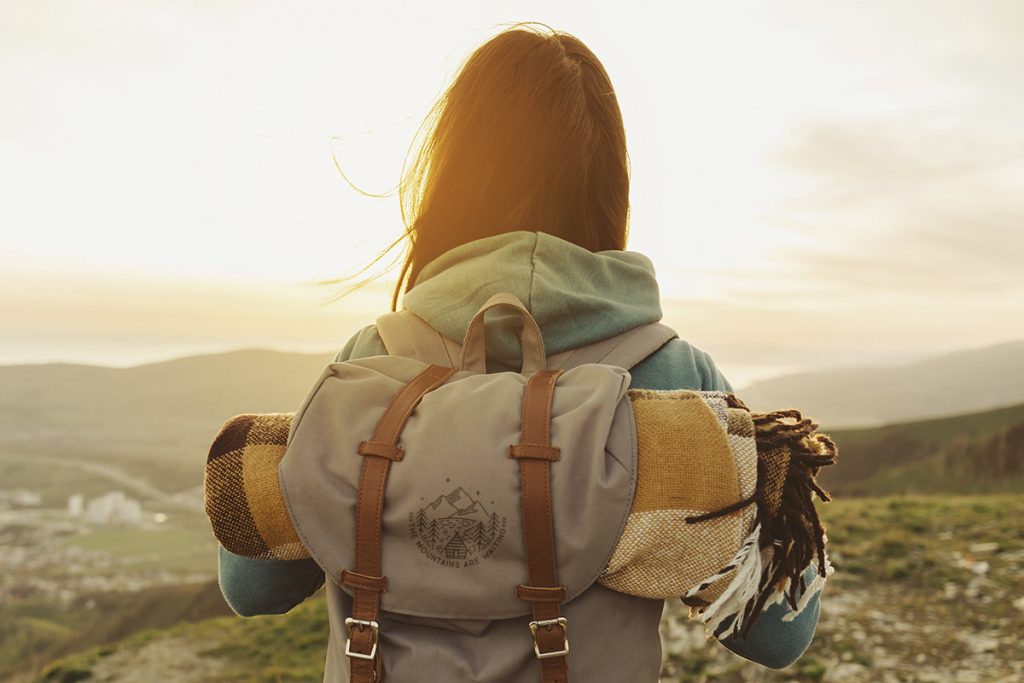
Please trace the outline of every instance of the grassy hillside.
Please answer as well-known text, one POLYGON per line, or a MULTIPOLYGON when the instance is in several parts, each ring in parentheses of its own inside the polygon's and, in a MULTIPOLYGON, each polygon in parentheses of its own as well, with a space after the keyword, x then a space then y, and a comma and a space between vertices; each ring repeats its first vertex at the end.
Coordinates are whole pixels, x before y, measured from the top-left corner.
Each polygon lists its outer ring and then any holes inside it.
POLYGON ((136 523, 92 524, 53 508, 11 508, 0 512, 0 682, 20 681, 56 657, 94 645, 111 642, 142 630, 168 626, 183 619, 196 620, 230 613, 214 580, 217 566, 216 546, 204 514, 172 510, 161 524, 145 519, 136 523))
MULTIPOLYGON (((678 602, 662 624, 665 653, 663 681, 738 683, 742 681, 814 681, 943 680, 1010 681, 1024 673, 1024 644, 1017 635, 1024 627, 1024 498, 994 497, 856 499, 835 501, 823 509, 837 572, 826 588, 821 621, 812 647, 796 665, 784 671, 767 671, 739 659, 711 641, 705 641, 701 627, 687 622, 678 602)), ((296 683, 321 681, 326 641, 326 617, 323 599, 314 599, 282 617, 223 618, 135 635, 113 647, 96 648, 54 664, 37 679, 48 683, 103 680, 112 683, 156 679, 181 683, 296 683)))
POLYGON ((875 426, 983 411, 1024 402, 1024 340, 978 349, 963 350, 904 365, 888 367, 865 367, 802 373, 756 382, 738 392, 745 402, 755 410, 770 410, 794 406, 830 428, 875 426))
POLYGON ((880 495, 914 493, 975 493, 1024 491, 1024 404, 986 412, 868 429, 831 431, 840 449, 839 463, 822 471, 822 480, 829 491, 841 495, 880 495))
POLYGON ((62 364, 0 366, 0 434, 0 453, 72 458, 110 464, 169 493, 200 484, 202 464, 212 439, 225 419, 242 412, 288 412, 296 410, 317 377, 334 355, 286 353, 254 349, 184 358, 126 368, 115 368, 62 364))
MULTIPOLYGON (((65 364, 0 366, 0 431, 0 458, 18 465, 8 486, 34 487, 18 478, 34 478, 32 472, 81 463, 101 463, 143 483, 133 493, 146 499, 199 486, 203 458, 215 433, 226 418, 242 412, 288 412, 296 409, 332 355, 284 353, 253 349, 197 356, 127 368, 111 368, 65 364), (158 490, 146 493, 146 484, 158 490)), ((804 374, 757 383, 740 394, 753 409, 773 409, 794 405, 831 430, 843 425, 903 422, 925 416, 960 413, 1024 401, 1024 341, 955 353, 906 366, 804 374)), ((842 468, 853 481, 866 478, 860 470, 874 470, 882 457, 900 465, 924 457, 921 452, 934 450, 937 443, 961 436, 956 427, 941 428, 933 435, 900 431, 871 436, 852 430, 843 432, 845 455, 842 468), (871 451, 879 443, 883 451, 871 451)), ((902 479, 916 474, 896 475, 896 483, 865 490, 895 493, 902 479)), ((966 449, 976 435, 969 428, 962 446, 966 449)))
POLYGON ((224 601, 215 582, 200 584, 154 587, 134 593, 101 592, 79 596, 64 606, 48 600, 30 600, 0 605, 0 680, 18 680, 17 672, 37 670, 57 657, 73 652, 110 643, 142 631, 170 626, 183 621, 197 621, 231 613, 224 601))
MULTIPOLYGON (((7 511, 0 521, 0 588, 9 599, 0 602, 0 680, 12 680, 14 670, 35 672, 55 657, 93 647, 49 672, 48 680, 144 680, 155 677, 118 678, 118 671, 160 670, 160 681, 317 681, 325 639, 323 605, 316 600, 283 618, 217 620, 134 636, 137 632, 228 612, 214 585, 157 585, 211 578, 215 570, 215 548, 206 519, 199 510, 203 460, 212 437, 226 417, 246 411, 294 411, 330 357, 253 350, 188 358, 125 369, 62 365, 0 367, 0 423, 5 435, 0 442, 0 488, 25 488, 42 494, 43 508, 7 511), (61 510, 69 493, 97 494, 117 488, 143 500, 146 512, 168 512, 169 520, 159 528, 109 528, 69 522, 61 510), (119 592, 132 584, 150 586, 141 592, 119 592), (108 644, 127 636, 122 646, 108 644)), ((1022 506, 1017 499, 848 499, 857 495, 1017 493, 1024 491, 1024 406, 866 429, 830 430, 840 447, 839 465, 823 470, 823 482, 840 500, 824 509, 839 563, 847 569, 832 587, 844 618, 863 620, 865 638, 858 640, 826 620, 825 637, 846 645, 824 645, 786 680, 815 680, 816 672, 880 661, 873 633, 898 626, 913 634, 918 625, 857 614, 856 604, 897 605, 908 615, 939 595, 956 595, 973 604, 988 597, 981 589, 991 587, 1001 608, 1013 604, 1001 574, 965 574, 963 562, 985 562, 993 570, 1012 566, 1022 576, 1022 506), (970 549, 979 543, 996 544, 981 556, 970 549)), ((674 618, 666 622, 666 680, 705 680, 711 670, 727 681, 740 668, 735 659, 706 648, 699 633, 674 618)), ((1024 603, 1001 615, 1002 622, 968 624, 969 628, 999 630, 1024 611, 1024 603)), ((966 620, 943 613, 930 627, 937 633, 966 620)), ((1012 362, 1002 359, 1008 373, 992 386, 1015 386, 1012 362)), ((946 634, 955 652, 969 647, 946 634)), ((807 415, 821 416, 794 400, 807 415)))

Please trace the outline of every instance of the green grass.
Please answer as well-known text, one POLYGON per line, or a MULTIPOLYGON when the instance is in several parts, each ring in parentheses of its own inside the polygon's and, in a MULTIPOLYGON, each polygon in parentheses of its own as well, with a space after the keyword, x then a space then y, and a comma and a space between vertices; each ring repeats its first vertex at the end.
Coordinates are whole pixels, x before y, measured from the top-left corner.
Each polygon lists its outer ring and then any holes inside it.
POLYGON ((183 573, 199 571, 210 573, 216 571, 216 542, 209 529, 207 520, 199 515, 171 511, 171 520, 165 527, 152 530, 113 527, 98 528, 88 535, 71 537, 62 540, 65 545, 75 545, 88 550, 101 551, 110 555, 119 562, 119 567, 111 566, 110 571, 119 571, 129 563, 134 570, 164 570, 183 573))
POLYGON ((826 489, 843 496, 854 495, 877 496, 944 493, 964 495, 1013 493, 1024 490, 1024 404, 980 413, 872 428, 830 431, 839 448, 839 459, 836 465, 822 470, 820 479, 826 489))
MULTIPOLYGON (((828 531, 831 553, 837 572, 826 588, 818 633, 808 652, 792 667, 779 672, 762 669, 735 657, 713 643, 689 652, 668 652, 664 680, 685 683, 713 681, 732 683, 749 680, 813 682, 828 680, 829 672, 840 664, 866 667, 878 681, 885 670, 896 680, 911 680, 924 665, 946 674, 985 661, 993 681, 1013 662, 1024 659, 1024 646, 1015 635, 1024 630, 1024 612, 1012 605, 1024 590, 1024 496, 932 497, 842 499, 820 507, 828 531), (974 660, 963 635, 997 633, 1004 634, 994 660, 974 660), (963 593, 979 579, 964 565, 983 560, 991 565, 974 598, 963 593), (998 543, 995 551, 972 552, 971 547, 986 542, 998 543), (955 598, 942 597, 946 590, 956 590, 955 598)), ((54 664, 40 680, 53 683, 92 669, 104 657, 117 657, 161 638, 187 639, 202 656, 225 662, 223 670, 208 677, 209 683, 292 683, 321 681, 328 632, 325 600, 316 596, 286 615, 246 619, 227 617, 136 634, 114 646, 97 647, 54 664)), ((681 609, 668 618, 685 619, 681 609)))
POLYGON ((33 455, 19 452, 0 451, 0 468, 3 472, 3 489, 25 489, 41 494, 43 505, 49 507, 65 507, 70 492, 80 492, 88 498, 95 497, 120 487, 108 479, 81 470, 75 467, 48 464, 43 466, 33 461, 33 455))
POLYGON ((65 605, 46 600, 34 599, 0 605, 0 680, 7 680, 19 672, 37 671, 55 659, 88 648, 98 657, 107 656, 112 650, 109 644, 146 629, 161 628, 186 620, 196 621, 229 612, 215 583, 150 588, 134 593, 103 592, 82 596, 65 605))
POLYGON ((158 638, 186 638, 201 655, 226 660, 229 664, 224 670, 207 679, 209 683, 318 683, 322 680, 328 633, 326 602, 322 597, 316 597, 299 606, 287 615, 280 617, 259 617, 244 619, 234 617, 218 618, 195 624, 182 624, 160 631, 148 631, 136 634, 118 644, 116 649, 98 647, 55 663, 42 672, 38 680, 47 683, 64 683, 68 672, 90 671, 101 658, 114 655, 119 651, 131 651, 158 638))
MULTIPOLYGON (((184 619, 195 620, 229 612, 215 583, 150 587, 138 592, 96 591, 79 596, 67 604, 59 603, 54 596, 26 591, 17 598, 0 603, 0 680, 7 680, 14 672, 37 670, 54 658, 94 645, 118 640, 143 628, 163 627, 184 619)), ((54 562, 36 571, 37 578, 68 586, 74 585, 81 574, 92 577, 150 577, 168 572, 180 576, 200 574, 211 578, 216 572, 216 545, 203 514, 171 511, 167 524, 150 531, 127 526, 93 527, 84 535, 71 534, 50 539, 54 554, 67 552, 61 548, 76 547, 89 551, 89 556, 78 566, 54 562)))
MULTIPOLYGON (((780 672, 763 670, 710 648, 670 655, 665 679, 682 683, 760 681, 808 683, 827 679, 828 673, 840 665, 865 667, 868 680, 915 680, 927 668, 932 677, 919 680, 956 680, 957 671, 974 672, 964 680, 1013 680, 1012 663, 1024 660, 1024 645, 1017 635, 1024 630, 1024 612, 1012 603, 1024 593, 1024 495, 983 496, 906 496, 882 498, 843 498, 818 507, 828 531, 830 554, 837 570, 824 591, 821 622, 810 648, 796 664, 780 672), (973 653, 968 645, 972 638, 996 635, 1000 643, 995 653, 973 653), (995 551, 971 549, 985 543, 996 543, 995 551), (989 566, 981 575, 971 569, 982 561, 989 566)), ((676 609, 675 619, 685 619, 683 611, 676 609)))

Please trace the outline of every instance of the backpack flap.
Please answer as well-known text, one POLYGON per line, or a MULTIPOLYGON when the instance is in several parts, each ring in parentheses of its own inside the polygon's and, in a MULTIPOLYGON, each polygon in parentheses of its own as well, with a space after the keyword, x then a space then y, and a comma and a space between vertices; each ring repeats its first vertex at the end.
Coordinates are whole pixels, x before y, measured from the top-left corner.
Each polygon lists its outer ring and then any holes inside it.
MULTIPOLYGON (((443 385, 425 395, 408 420, 398 442, 404 457, 392 464, 384 495, 381 560, 388 588, 381 596, 382 610, 412 616, 449 619, 499 619, 529 614, 530 606, 516 596, 515 586, 528 581, 523 545, 519 463, 509 456, 509 445, 520 443, 522 399, 528 376, 512 372, 489 374, 458 370, 443 385)), ((623 368, 590 364, 569 369, 558 378, 552 401, 551 444, 561 449, 559 461, 552 464, 550 478, 553 522, 559 579, 570 600, 592 585, 607 565, 630 511, 636 480, 636 438, 631 405, 626 393, 631 377, 623 368)), ((281 490, 298 537, 332 580, 339 584, 341 571, 352 568, 355 542, 355 512, 362 458, 357 452, 360 442, 369 438, 394 396, 427 365, 411 358, 380 356, 329 365, 296 415, 280 470, 281 490)))

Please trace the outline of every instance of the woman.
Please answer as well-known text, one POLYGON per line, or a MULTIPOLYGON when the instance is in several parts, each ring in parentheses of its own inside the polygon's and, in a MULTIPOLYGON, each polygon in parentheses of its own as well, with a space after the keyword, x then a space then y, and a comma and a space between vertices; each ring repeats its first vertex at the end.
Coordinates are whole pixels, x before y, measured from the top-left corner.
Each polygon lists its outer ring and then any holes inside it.
MULTIPOLYGON (((461 340, 474 313, 494 293, 510 291, 525 303, 539 324, 549 355, 588 344, 661 318, 658 288, 649 259, 627 250, 629 170, 623 123, 616 97, 604 67, 582 42, 568 34, 518 25, 490 39, 472 54, 427 120, 426 135, 400 189, 409 246, 391 304, 394 309, 404 291, 403 304, 450 339, 461 340)), ((240 558, 220 548, 220 579, 224 596, 241 616, 285 613, 325 584, 324 572, 314 561, 265 561, 240 558)), ((818 621, 818 597, 796 618, 785 622, 786 603, 771 606, 745 638, 729 637, 720 641, 730 650, 768 667, 781 668, 795 661, 808 646, 818 621)), ((631 370, 632 388, 733 390, 707 353, 680 339, 674 339, 631 370)), ((610 628, 623 623, 644 632, 650 645, 644 661, 579 679, 617 681, 656 680, 660 662, 659 624, 663 603, 617 594, 614 614, 605 614, 610 628)), ((509 328, 488 335, 488 371, 519 369, 519 345, 509 328)), ((387 353, 373 324, 352 337, 336 357, 338 361, 387 353)), ((449 680, 496 680, 483 661, 448 675, 449 680)), ((326 680, 347 680, 336 655, 328 657, 326 680)), ((486 629, 481 634, 453 633, 450 639, 489 637, 486 629)), ((532 667, 523 680, 537 680, 532 667)))

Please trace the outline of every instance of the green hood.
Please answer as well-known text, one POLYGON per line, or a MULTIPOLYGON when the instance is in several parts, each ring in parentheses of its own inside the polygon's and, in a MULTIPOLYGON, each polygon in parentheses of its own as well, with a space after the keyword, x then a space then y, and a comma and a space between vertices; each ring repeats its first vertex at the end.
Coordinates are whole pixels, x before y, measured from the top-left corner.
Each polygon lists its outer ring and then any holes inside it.
MULTIPOLYGON (((627 251, 591 252, 570 242, 543 232, 516 231, 476 240, 451 250, 426 265, 402 303, 446 336, 460 343, 469 323, 482 304, 495 293, 512 292, 526 305, 540 326, 548 355, 598 341, 639 325, 662 319, 658 286, 650 259, 639 253, 627 251)), ((488 358, 510 368, 518 367, 521 359, 518 342, 519 319, 513 314, 499 311, 487 314, 488 358)))

